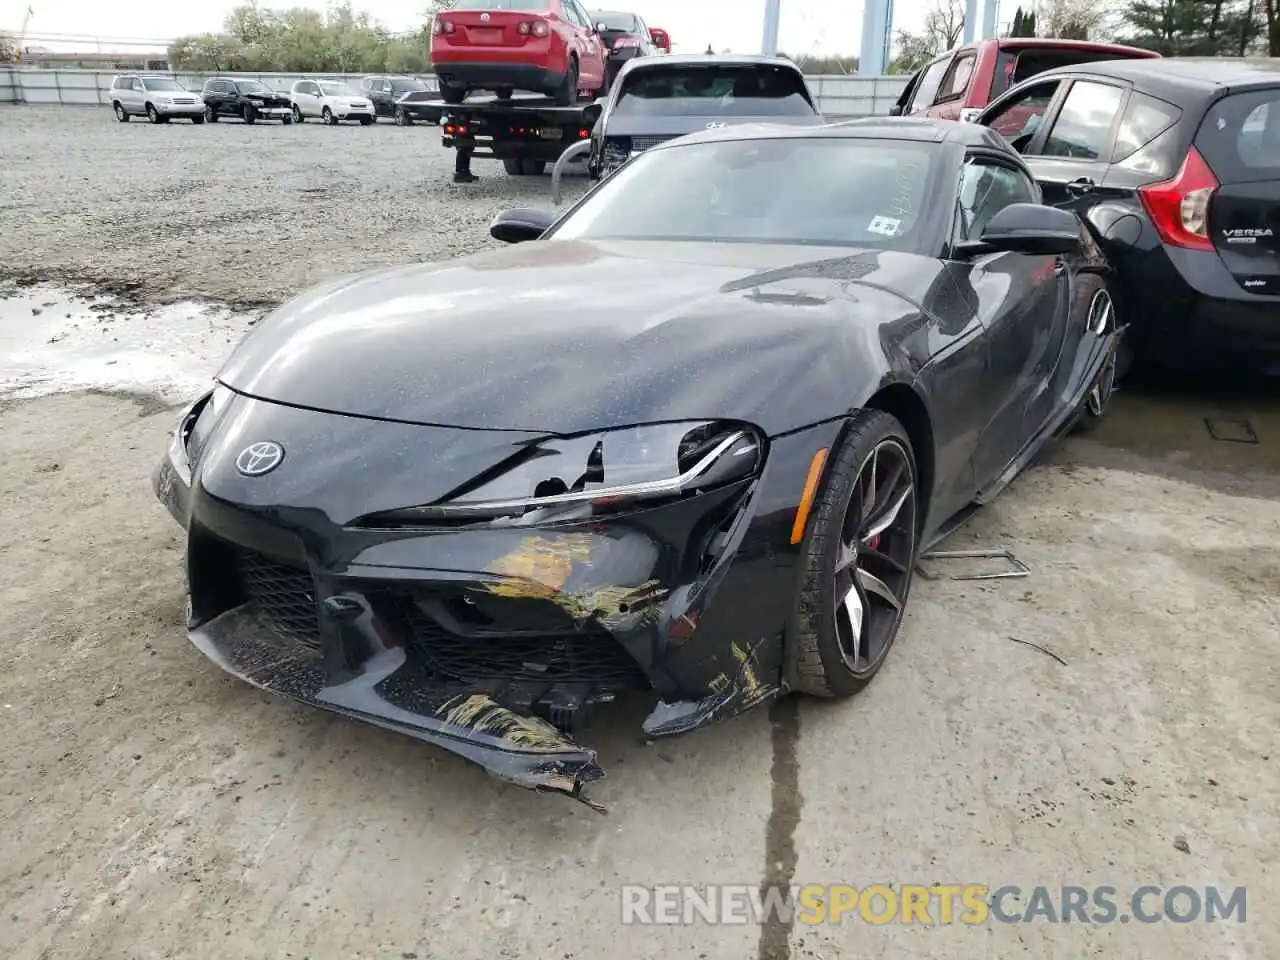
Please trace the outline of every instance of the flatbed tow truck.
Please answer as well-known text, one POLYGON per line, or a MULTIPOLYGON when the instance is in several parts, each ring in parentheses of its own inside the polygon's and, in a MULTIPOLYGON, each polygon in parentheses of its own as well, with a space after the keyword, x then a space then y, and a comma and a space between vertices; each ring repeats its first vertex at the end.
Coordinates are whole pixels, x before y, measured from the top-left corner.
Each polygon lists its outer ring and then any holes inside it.
MULTIPOLYGON (((469 168, 472 157, 500 159, 509 175, 539 176, 572 145, 590 139, 592 127, 602 111, 601 102, 588 102, 567 106, 557 106, 551 98, 529 96, 500 99, 496 97, 470 99, 460 104, 441 104, 441 127, 444 147, 456 150, 455 182, 472 182, 476 179, 469 168)), ((436 107, 434 100, 423 106, 436 107)))

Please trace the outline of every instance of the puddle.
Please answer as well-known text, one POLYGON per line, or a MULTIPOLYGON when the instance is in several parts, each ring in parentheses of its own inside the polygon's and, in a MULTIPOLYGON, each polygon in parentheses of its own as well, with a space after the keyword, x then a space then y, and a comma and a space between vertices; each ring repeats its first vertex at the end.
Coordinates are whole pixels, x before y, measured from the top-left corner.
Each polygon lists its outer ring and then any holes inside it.
POLYGON ((188 301, 154 308, 127 307, 112 298, 73 294, 58 287, 34 286, 0 300, 0 398, 26 398, 84 389, 142 392, 182 401, 205 386, 237 343, 257 318, 233 313, 221 307, 188 301))

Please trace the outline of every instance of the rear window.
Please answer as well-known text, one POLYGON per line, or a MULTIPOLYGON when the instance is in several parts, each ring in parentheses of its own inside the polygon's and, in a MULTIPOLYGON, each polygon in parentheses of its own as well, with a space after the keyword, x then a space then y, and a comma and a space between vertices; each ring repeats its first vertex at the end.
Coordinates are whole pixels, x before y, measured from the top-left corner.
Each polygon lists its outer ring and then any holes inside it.
POLYGON ((620 13, 604 11, 591 11, 589 15, 592 23, 604 23, 607 30, 622 32, 637 32, 638 24, 635 15, 628 13, 620 13))
POLYGON ((837 245, 915 252, 928 243, 923 214, 932 207, 928 189, 941 149, 937 144, 873 139, 785 137, 692 143, 646 151, 603 182, 547 236, 549 240, 599 239, 837 245))
POLYGON ((1013 49, 1001 48, 997 61, 992 83, 991 100, 1019 83, 1042 72, 1053 68, 1105 60, 1131 58, 1121 54, 1109 52, 1070 50, 1013 49))
POLYGON ((509 10, 533 12, 547 12, 549 8, 549 0, 465 0, 449 8, 450 12, 477 10, 509 10))
POLYGON ((1280 178, 1280 86, 1271 89, 1235 94, 1217 101, 1207 113, 1197 133, 1195 143, 1219 180, 1227 182, 1247 182, 1280 178))
POLYGON ((635 71, 627 76, 613 109, 613 115, 621 117, 703 117, 753 117, 813 115, 816 111, 808 96, 800 73, 793 69, 764 63, 760 65, 699 65, 655 66, 635 71))

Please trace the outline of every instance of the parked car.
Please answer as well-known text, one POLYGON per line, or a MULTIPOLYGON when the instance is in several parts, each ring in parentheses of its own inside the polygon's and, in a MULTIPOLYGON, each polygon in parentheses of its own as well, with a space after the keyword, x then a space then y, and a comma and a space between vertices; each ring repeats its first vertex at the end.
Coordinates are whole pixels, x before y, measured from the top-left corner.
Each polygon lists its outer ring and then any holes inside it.
POLYGON ((473 89, 491 90, 500 98, 509 99, 516 89, 550 95, 563 107, 577 102, 583 92, 592 97, 604 91, 606 82, 606 50, 595 26, 578 0, 462 0, 461 4, 434 16, 430 51, 433 68, 440 81, 440 94, 447 103, 460 104, 473 89))
POLYGON ((203 123, 205 118, 203 101, 198 94, 188 90, 173 78, 141 74, 127 74, 114 77, 110 90, 111 102, 115 115, 120 122, 128 122, 131 116, 145 116, 153 123, 166 123, 173 118, 186 118, 195 123, 203 123))
POLYGON ((290 93, 294 122, 302 122, 308 117, 315 117, 330 125, 336 125, 345 119, 368 125, 374 123, 374 113, 371 100, 349 86, 344 81, 325 79, 315 80, 305 79, 296 81, 292 86, 290 93))
POLYGON ((1042 38, 1000 38, 981 40, 949 51, 914 74, 892 111, 892 115, 932 116, 937 118, 970 121, 994 99, 1016 84, 1047 69, 1107 59, 1153 59, 1161 56, 1151 51, 1125 45, 1042 38))
POLYGON ((595 26, 607 51, 606 76, 605 90, 611 89, 613 80, 624 63, 634 58, 654 55, 656 51, 648 28, 640 16, 634 13, 599 10, 588 10, 588 15, 595 26))
POLYGON ((285 125, 293 123, 292 105, 288 96, 275 92, 259 81, 253 80, 214 77, 206 81, 202 94, 206 118, 213 123, 221 117, 239 117, 247 124, 252 124, 259 120, 278 120, 285 125))
POLYGON ((1039 188, 1004 139, 979 125, 880 118, 836 125, 713 129, 649 150, 557 219, 546 210, 505 210, 490 226, 494 239, 529 245, 332 280, 280 307, 242 340, 208 392, 179 414, 152 481, 157 497, 184 531, 188 636, 219 668, 274 694, 398 731, 462 756, 514 784, 584 799, 583 788, 604 775, 595 753, 574 737, 592 707, 629 692, 650 696, 645 738, 678 736, 796 692, 828 698, 853 696, 875 680, 904 622, 917 556, 1018 476, 1053 439, 1091 416, 1118 338, 1101 254, 1076 214, 1039 204, 1039 188))
POLYGON ((748 55, 722 55, 684 54, 631 60, 623 66, 607 99, 599 107, 598 118, 593 104, 585 118, 592 131, 589 142, 569 148, 573 155, 562 157, 553 176, 553 194, 558 193, 559 172, 573 156, 589 150, 588 173, 594 180, 610 175, 630 159, 659 144, 688 133, 732 125, 764 122, 813 126, 824 123, 800 68, 788 59, 748 55))
POLYGON ((1077 211, 1093 223, 1118 274, 1120 312, 1132 325, 1137 353, 1167 364, 1273 366, 1280 361, 1280 60, 1186 59, 1108 61, 1052 70, 1024 82, 991 104, 977 120, 1007 137, 1035 175, 1047 202, 1077 211))
POLYGON ((400 124, 404 124, 407 116, 405 111, 397 109, 399 103, 407 98, 435 97, 438 92, 435 82, 415 77, 396 75, 372 75, 361 78, 360 90, 373 104, 375 117, 384 117, 393 119, 400 124))

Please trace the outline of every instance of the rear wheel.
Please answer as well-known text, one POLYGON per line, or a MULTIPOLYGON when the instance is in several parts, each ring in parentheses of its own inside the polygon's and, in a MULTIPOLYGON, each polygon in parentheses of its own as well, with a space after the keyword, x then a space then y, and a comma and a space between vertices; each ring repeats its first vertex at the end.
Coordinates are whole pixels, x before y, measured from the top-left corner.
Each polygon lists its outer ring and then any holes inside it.
POLYGON ((560 87, 555 91, 554 98, 557 105, 562 106, 569 106, 575 103, 578 97, 579 70, 576 58, 571 57, 568 66, 565 77, 560 87))
POLYGON ((203 124, 205 121, 205 116, 200 114, 196 114, 191 116, 191 120, 193 124, 203 124))
POLYGON ((218 116, 214 108, 210 105, 205 105, 205 118, 207 121, 212 123, 217 122, 218 116))
POLYGON ((881 668, 899 632, 905 610, 918 544, 918 510, 915 458, 910 440, 899 420, 887 413, 870 408, 857 416, 830 464, 824 491, 815 502, 804 547, 804 570, 795 625, 788 639, 788 677, 798 691, 822 697, 848 697, 865 687, 881 668))
POLYGON ((403 107, 397 107, 395 111, 394 119, 395 125, 405 126, 409 126, 413 124, 413 118, 405 111, 403 107))
POLYGON ((367 126, 372 124, 374 121, 374 117, 365 115, 360 117, 360 121, 361 125, 367 126))
POLYGON ((253 107, 246 103, 242 108, 242 117, 245 124, 253 124, 256 119, 256 114, 253 107))
POLYGON ((467 94, 466 88, 442 83, 439 91, 442 99, 448 104, 458 104, 462 103, 467 94))
POLYGON ((117 120, 122 123, 128 122, 130 118, 129 115, 121 103, 115 102, 113 107, 117 120))
POLYGON ((511 175, 522 176, 540 176, 545 173, 546 161, 534 160, 523 158, 505 158, 503 162, 506 172, 511 175))

